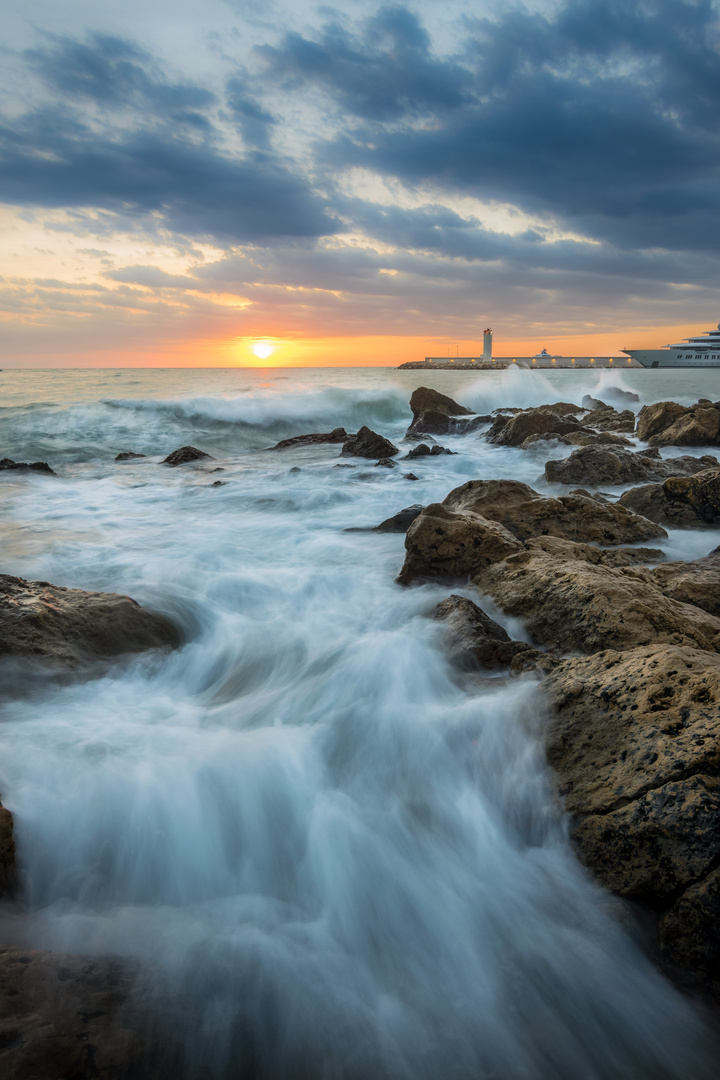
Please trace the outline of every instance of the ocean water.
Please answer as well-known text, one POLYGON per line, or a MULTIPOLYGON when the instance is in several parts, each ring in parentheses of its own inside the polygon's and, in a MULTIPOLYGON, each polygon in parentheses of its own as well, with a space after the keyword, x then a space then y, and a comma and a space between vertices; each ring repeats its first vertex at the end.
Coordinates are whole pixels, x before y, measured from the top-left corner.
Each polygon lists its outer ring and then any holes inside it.
MULTIPOLYGON (((186 644, 172 655, 126 659, 89 681, 7 680, 0 711, 0 794, 15 817, 24 898, 0 915, 0 940, 75 952, 143 956, 159 974, 149 1010, 171 1009, 189 1069, 215 1080, 657 1080, 709 1080, 717 1075, 717 1053, 700 1006, 678 993, 656 969, 632 910, 597 888, 573 856, 542 751, 544 701, 535 679, 463 681, 448 663, 432 608, 453 589, 436 584, 403 590, 393 582, 403 560, 403 536, 343 531, 378 522, 408 504, 436 501, 470 478, 513 478, 552 492, 540 477, 548 452, 491 447, 476 435, 442 438, 458 455, 408 462, 419 479, 340 456, 337 444, 267 454, 265 447, 294 434, 367 424, 399 444, 410 419, 408 397, 417 384, 431 385, 480 412, 632 389, 646 401, 720 399, 720 372, 409 373, 386 369, 1 372, 0 457, 49 461, 59 476, 0 474, 1 571, 63 585, 122 592, 175 618, 186 644), (216 459, 172 470, 158 464, 169 451, 190 443, 216 459), (147 454, 143 460, 114 464, 120 450, 147 454)), ((717 545, 713 531, 674 531, 662 545, 671 557, 697 558, 717 545)), ((526 636, 520 620, 501 620, 515 636, 526 636)))

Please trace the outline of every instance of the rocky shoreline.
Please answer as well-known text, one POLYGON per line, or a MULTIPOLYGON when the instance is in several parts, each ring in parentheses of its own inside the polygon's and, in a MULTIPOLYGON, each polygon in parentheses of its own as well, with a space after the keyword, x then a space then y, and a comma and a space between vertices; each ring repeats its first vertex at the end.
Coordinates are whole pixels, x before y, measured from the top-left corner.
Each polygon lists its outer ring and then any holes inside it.
MULTIPOLYGON (((720 447, 720 404, 704 400, 689 408, 667 401, 634 412, 619 398, 618 407, 593 399, 478 415, 444 395, 422 387, 411 395, 410 452, 364 426, 354 435, 343 428, 289 438, 267 449, 278 451, 320 444, 339 444, 339 458, 363 458, 392 468, 397 457, 420 459, 453 453, 435 442, 434 436, 461 435, 532 452, 572 444, 570 456, 545 462, 544 480, 574 488, 551 497, 515 480, 473 480, 451 489, 441 502, 407 507, 366 531, 405 533, 405 559, 397 580, 404 587, 431 582, 473 588, 475 600, 452 593, 438 607, 449 657, 461 672, 537 678, 547 707, 546 752, 566 812, 575 849, 588 870, 609 891, 640 906, 655 927, 657 961, 680 986, 718 1002, 720 993, 720 549, 694 562, 669 562, 653 544, 673 528, 712 529, 720 525, 720 463, 714 455, 661 458, 660 447, 720 447), (506 615, 522 618, 533 643, 515 641, 482 609, 487 597, 506 615), (618 497, 588 489, 636 484, 618 497)), ((134 1011, 134 988, 143 975, 140 962, 77 957, 0 947, 0 1063, 8 1080, 66 1077, 112 1079, 151 1076, 162 1051, 134 1011)), ((128 654, 179 648, 183 638, 170 620, 121 595, 89 592, 0 574, 0 657, 85 677, 128 654)), ((0 894, 11 900, 21 895, 21 867, 17 866, 10 807, 0 807, 0 894)), ((161 462, 173 468, 216 460, 202 450, 186 445, 161 462)), ((46 463, 18 464, 5 458, 2 469, 54 473, 46 463)), ((143 457, 126 450, 116 460, 143 457)))

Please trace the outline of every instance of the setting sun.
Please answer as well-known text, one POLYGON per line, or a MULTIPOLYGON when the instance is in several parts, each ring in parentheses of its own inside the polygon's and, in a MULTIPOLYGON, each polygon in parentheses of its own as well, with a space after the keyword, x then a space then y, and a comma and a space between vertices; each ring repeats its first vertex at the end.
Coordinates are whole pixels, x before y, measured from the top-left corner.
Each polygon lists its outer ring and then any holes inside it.
POLYGON ((274 351, 274 346, 271 345, 265 342, 258 342, 251 347, 253 352, 259 359, 267 359, 274 351))

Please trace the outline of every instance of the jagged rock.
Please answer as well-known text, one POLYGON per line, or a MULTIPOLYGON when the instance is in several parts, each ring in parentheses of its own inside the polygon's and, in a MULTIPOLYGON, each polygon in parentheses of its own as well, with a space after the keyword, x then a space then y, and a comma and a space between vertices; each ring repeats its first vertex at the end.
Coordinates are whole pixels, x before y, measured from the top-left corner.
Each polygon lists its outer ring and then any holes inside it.
POLYGON ((147 1080, 161 1075, 178 1076, 176 1058, 167 1059, 151 1035, 147 1019, 138 1008, 133 995, 143 976, 139 962, 125 958, 85 957, 0 945, 0 1071, 4 1080, 147 1080))
MULTIPOLYGON (((419 387, 411 394, 410 405, 413 415, 413 419, 408 429, 408 434, 418 433, 443 434, 457 430, 453 425, 453 417, 472 416, 472 411, 456 402, 451 398, 427 387, 419 387)), ((479 421, 484 422, 485 418, 479 421)))
POLYGON ((505 630, 479 607, 470 600, 456 595, 452 595, 437 606, 434 614, 436 619, 443 620, 447 625, 446 644, 453 662, 463 669, 470 670, 478 668, 497 670, 508 668, 519 654, 532 654, 525 658, 529 660, 538 656, 538 652, 525 642, 513 641, 505 630))
POLYGON ((293 448, 308 445, 344 443, 349 436, 344 428, 339 427, 328 433, 314 433, 297 436, 282 440, 271 447, 266 449, 275 451, 293 448))
POLYGON ((526 548, 530 551, 547 553, 561 560, 570 559, 580 560, 596 565, 615 567, 644 566, 650 563, 656 563, 663 559, 664 553, 661 549, 640 547, 625 548, 619 547, 606 549, 553 536, 537 536, 526 541, 526 548))
POLYGON ((421 504, 414 504, 401 510, 394 515, 382 521, 379 525, 375 526, 373 531, 400 533, 406 533, 408 528, 419 515, 424 508, 421 504))
POLYGON ((613 399, 621 404, 625 404, 626 405, 639 402, 640 398, 638 394, 615 387, 608 387, 606 390, 606 396, 613 399))
POLYGON ((12 813, 0 803, 0 897, 8 896, 13 892, 16 882, 16 872, 15 849, 12 813))
POLYGON ((562 652, 594 653, 606 649, 624 650, 660 642, 716 651, 720 649, 720 619, 688 604, 679 603, 666 597, 642 569, 592 564, 584 559, 558 559, 558 555, 526 549, 477 573, 473 581, 481 590, 491 595, 505 613, 523 618, 534 640, 562 652))
POLYGON ((424 443, 421 443, 408 452, 405 456, 404 460, 427 456, 452 455, 455 453, 449 449, 436 444, 431 447, 424 443))
POLYGON ((443 506, 451 510, 468 510, 502 524, 519 539, 526 540, 534 536, 547 535, 606 546, 635 543, 667 536, 662 527, 598 496, 592 497, 586 493, 572 492, 559 498, 542 497, 525 483, 508 480, 477 480, 468 482, 452 490, 443 501, 443 506))
POLYGON ((717 996, 720 992, 720 872, 716 867, 720 838, 720 658, 714 654, 671 645, 655 645, 622 653, 606 650, 589 658, 563 660, 543 683, 552 709, 546 734, 548 760, 555 770, 567 809, 574 815, 573 840, 581 858, 606 888, 643 903, 660 915, 659 938, 662 958, 684 982, 717 996))
POLYGON ((5 458, 0 461, 0 471, 32 471, 39 472, 50 475, 56 475, 53 469, 45 462, 38 461, 33 463, 21 462, 16 462, 9 458, 5 458))
POLYGON ((570 484, 585 484, 593 486, 609 485, 613 486, 641 481, 658 480, 677 475, 688 476, 719 464, 715 458, 708 456, 699 459, 691 456, 662 459, 657 451, 643 451, 633 452, 619 448, 586 446, 573 451, 569 458, 548 461, 545 466, 545 479, 551 482, 570 484))
POLYGON ((621 495, 617 504, 664 526, 677 528, 686 527, 693 528, 710 527, 712 523, 699 518, 695 510, 687 504, 669 499, 665 493, 663 484, 657 483, 633 488, 621 495))
POLYGON ((121 462, 136 459, 141 459, 146 457, 146 455, 138 453, 132 452, 122 452, 117 454, 115 458, 115 462, 121 462))
POLYGON ((375 467, 382 467, 391 469, 396 467, 396 462, 392 458, 387 457, 379 459, 375 464, 375 467))
POLYGON ((387 458, 399 453, 398 448, 386 439, 363 425, 356 435, 351 435, 345 440, 341 452, 341 456, 355 456, 376 459, 387 458))
POLYGON ((619 412, 610 406, 604 409, 594 410, 580 420, 582 424, 599 431, 607 431, 623 433, 633 433, 635 429, 635 415, 630 409, 619 412))
POLYGON ((174 451, 165 458, 161 463, 174 467, 200 460, 215 460, 212 456, 191 446, 185 446, 174 451))
POLYGON ((591 411, 600 410, 607 410, 613 407, 599 399, 594 398, 590 395, 585 395, 582 399, 581 403, 584 408, 591 411))
POLYGON ((717 445, 720 432, 720 411, 712 407, 696 407, 679 417, 668 427, 650 437, 649 444, 654 447, 679 446, 704 446, 717 445))
POLYGON ((564 416, 557 412, 551 411, 541 408, 524 411, 508 418, 504 416, 498 417, 486 435, 488 442, 504 446, 521 446, 530 436, 549 433, 563 435, 580 429, 578 422, 570 416, 564 416))
POLYGON ((491 562, 500 561, 510 554, 523 548, 523 544, 501 525, 471 512, 450 510, 438 503, 428 505, 409 527, 405 540, 406 554, 405 561, 397 580, 401 585, 407 585, 416 580, 443 578, 466 580, 491 562))
MULTIPOLYGON (((695 512, 698 518, 713 524, 720 524, 720 468, 711 468, 691 476, 684 477, 674 476, 665 481, 663 485, 663 492, 666 499, 671 502, 687 505, 695 512)), ((703 458, 703 461, 711 459, 703 458)))
POLYGON ((0 657, 21 657, 61 666, 76 666, 84 662, 157 648, 175 648, 181 643, 178 631, 167 617, 144 609, 128 596, 64 588, 45 582, 33 582, 0 573, 0 657))
POLYGON ((638 414, 636 435, 643 441, 648 441, 655 435, 664 430, 689 411, 686 407, 671 401, 664 401, 643 407, 638 414))
POLYGON ((567 445, 586 446, 611 445, 625 447, 633 447, 633 443, 622 436, 609 432, 596 432, 590 429, 581 429, 564 435, 558 435, 554 433, 539 434, 530 436, 521 444, 521 449, 528 449, 533 445, 542 441, 554 441, 567 445))
POLYGON ((659 565, 652 572, 652 578, 665 595, 678 602, 693 604, 713 615, 720 617, 720 549, 716 549, 708 555, 693 562, 670 562, 659 565))

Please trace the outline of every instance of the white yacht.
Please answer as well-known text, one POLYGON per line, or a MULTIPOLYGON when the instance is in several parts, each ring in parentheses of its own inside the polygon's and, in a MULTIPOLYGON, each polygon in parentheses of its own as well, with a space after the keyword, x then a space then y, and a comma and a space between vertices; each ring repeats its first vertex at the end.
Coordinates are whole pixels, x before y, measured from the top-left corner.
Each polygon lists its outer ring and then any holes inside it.
POLYGON ((688 339, 681 343, 670 344, 663 348, 651 350, 643 350, 623 348, 622 351, 646 368, 687 367, 720 367, 720 323, 716 329, 706 332, 700 336, 688 339))

